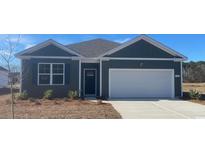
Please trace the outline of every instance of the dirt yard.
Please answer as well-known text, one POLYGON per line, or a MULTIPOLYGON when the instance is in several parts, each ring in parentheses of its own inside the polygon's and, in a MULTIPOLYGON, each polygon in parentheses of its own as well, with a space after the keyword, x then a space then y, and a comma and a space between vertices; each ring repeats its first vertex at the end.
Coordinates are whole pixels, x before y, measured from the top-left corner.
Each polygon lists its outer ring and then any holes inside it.
POLYGON ((199 91, 202 95, 202 98, 199 100, 189 100, 194 103, 198 103, 204 105, 205 105, 205 83, 184 83, 183 86, 183 91, 185 92, 189 92, 191 90, 195 90, 199 91))
POLYGON ((183 86, 183 91, 185 92, 189 92, 191 90, 196 90, 204 94, 205 94, 205 83, 184 83, 183 86))
MULTIPOLYGON (((83 100, 82 101, 78 100, 72 101, 61 99, 58 99, 54 100, 32 100, 20 101, 16 101, 15 106, 15 118, 20 119, 24 118, 27 119, 42 119, 40 118, 49 119, 117 119, 121 118, 120 114, 113 108, 111 104, 104 103, 100 103, 83 100)), ((0 118, 4 119, 9 118, 11 118, 10 105, 9 96, 7 95, 0 95, 0 118)))

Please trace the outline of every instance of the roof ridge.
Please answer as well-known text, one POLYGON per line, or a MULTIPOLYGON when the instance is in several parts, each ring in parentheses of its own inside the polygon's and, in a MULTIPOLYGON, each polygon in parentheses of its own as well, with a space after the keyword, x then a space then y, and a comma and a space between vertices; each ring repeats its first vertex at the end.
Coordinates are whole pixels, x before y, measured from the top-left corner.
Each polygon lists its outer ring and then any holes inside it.
POLYGON ((102 38, 94 38, 96 39, 92 39, 84 41, 73 43, 65 45, 67 47, 71 45, 76 45, 77 44, 89 42, 97 40, 101 40, 113 43, 120 44, 118 45, 122 44, 120 43, 106 39, 102 38))

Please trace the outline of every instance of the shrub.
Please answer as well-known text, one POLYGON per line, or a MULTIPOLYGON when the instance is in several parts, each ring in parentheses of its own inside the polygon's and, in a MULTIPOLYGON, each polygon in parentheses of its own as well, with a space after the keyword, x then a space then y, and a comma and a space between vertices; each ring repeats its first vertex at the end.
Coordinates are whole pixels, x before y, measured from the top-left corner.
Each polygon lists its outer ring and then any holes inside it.
POLYGON ((35 103, 35 105, 41 105, 41 102, 38 100, 36 100, 35 103))
POLYGON ((70 90, 68 93, 68 97, 71 99, 77 99, 78 97, 78 93, 75 89, 75 91, 70 90))
POLYGON ((102 102, 103 104, 103 100, 101 99, 97 99, 97 103, 101 104, 102 102))
POLYGON ((190 98, 193 99, 200 99, 201 95, 199 91, 195 90, 190 90, 189 93, 190 98))
POLYGON ((49 89, 50 90, 46 90, 44 93, 44 94, 43 98, 46 99, 52 99, 53 97, 53 90, 49 89))
POLYGON ((30 103, 31 102, 35 102, 36 100, 33 98, 29 98, 30 103))
POLYGON ((63 98, 64 102, 67 102, 68 100, 69 99, 65 97, 63 98))
POLYGON ((16 98, 18 100, 27 100, 28 99, 28 95, 26 91, 23 92, 18 94, 17 93, 16 98))

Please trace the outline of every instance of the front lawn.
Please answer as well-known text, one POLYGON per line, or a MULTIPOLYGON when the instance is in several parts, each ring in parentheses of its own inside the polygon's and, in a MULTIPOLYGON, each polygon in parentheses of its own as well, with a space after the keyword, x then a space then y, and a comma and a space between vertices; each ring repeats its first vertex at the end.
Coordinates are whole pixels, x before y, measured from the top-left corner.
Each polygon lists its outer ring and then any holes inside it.
MULTIPOLYGON (((49 119, 100 119, 117 119, 121 118, 120 114, 115 110, 111 104, 107 103, 94 102, 86 100, 68 100, 64 99, 46 100, 38 99, 40 100, 22 100, 16 101, 14 109, 15 109, 15 118, 21 119, 21 118, 38 119, 42 118, 49 119)), ((8 95, 1 95, 0 98, 0 118, 11 118, 10 105, 10 103, 8 95)))
POLYGON ((205 100, 195 100, 191 99, 193 100, 188 100, 194 103, 199 103, 197 104, 205 105, 205 100))
POLYGON ((198 103, 204 105, 205 105, 205 83, 183 83, 184 98, 182 99, 188 100, 194 103, 198 103), (189 93, 191 90, 195 90, 199 92, 201 94, 201 98, 199 99, 192 99, 188 97, 189 93))

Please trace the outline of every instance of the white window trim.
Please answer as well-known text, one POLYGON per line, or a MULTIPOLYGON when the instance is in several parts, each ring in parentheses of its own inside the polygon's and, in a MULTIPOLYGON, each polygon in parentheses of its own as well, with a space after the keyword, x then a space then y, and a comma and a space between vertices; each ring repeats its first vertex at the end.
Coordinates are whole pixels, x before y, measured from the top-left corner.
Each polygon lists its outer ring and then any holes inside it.
POLYGON ((61 85, 65 85, 65 63, 38 63, 38 67, 37 78, 37 82, 38 86, 52 86, 61 85), (41 65, 42 64, 46 64, 50 65, 50 73, 39 73, 39 65, 41 65), (39 79, 40 75, 49 75, 50 77, 50 83, 48 84, 41 84, 39 83, 39 79), (61 84, 53 84, 53 75, 63 75, 63 83, 61 84), (53 73, 53 65, 55 64, 59 64, 63 65, 63 73, 53 73))

